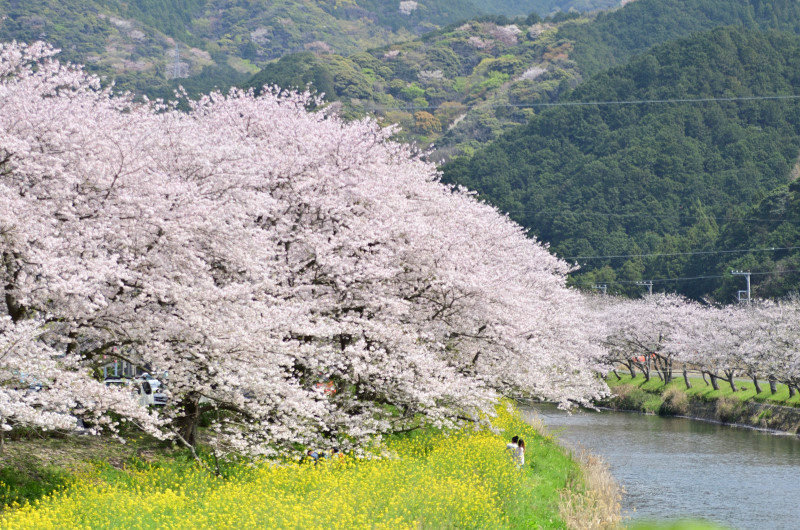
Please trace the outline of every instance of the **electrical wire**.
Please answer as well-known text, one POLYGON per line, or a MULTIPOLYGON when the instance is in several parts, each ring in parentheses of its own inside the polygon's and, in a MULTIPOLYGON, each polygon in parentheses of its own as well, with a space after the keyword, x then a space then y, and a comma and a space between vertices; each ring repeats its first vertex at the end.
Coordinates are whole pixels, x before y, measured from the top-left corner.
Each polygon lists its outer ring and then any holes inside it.
POLYGON ((664 253, 634 254, 622 255, 592 256, 562 257, 562 259, 569 260, 609 259, 620 258, 645 257, 664 257, 677 256, 700 255, 727 254, 755 252, 764 252, 800 249, 800 246, 793 246, 791 247, 775 247, 756 249, 718 250, 720 251, 704 251, 686 252, 664 253))
POLYGON ((684 215, 644 215, 640 213, 615 213, 584 211, 577 211, 560 209, 556 210, 546 210, 523 209, 519 210, 515 210, 514 213, 539 214, 556 214, 566 212, 575 215, 603 217, 620 217, 625 218, 630 217, 660 219, 674 219, 678 220, 687 219, 712 219, 716 221, 735 222, 777 222, 800 223, 800 219, 776 218, 750 218, 728 217, 719 217, 706 215, 702 216, 684 215))
MULTIPOLYGON (((667 283, 679 281, 685 281, 727 278, 732 276, 728 275, 706 275, 704 276, 667 278, 654 279, 646 281, 652 281, 654 284, 659 283, 667 283)), ((602 284, 641 285, 640 281, 618 280, 612 281, 578 282, 573 283, 570 285, 595 285, 602 284)), ((753 276, 773 275, 796 272, 800 272, 800 269, 787 269, 789 270, 752 272, 748 273, 753 276)))
MULTIPOLYGON (((688 103, 729 102, 764 101, 792 101, 800 99, 800 95, 777 95, 773 96, 753 96, 697 98, 658 99, 642 100, 577 101, 527 103, 483 104, 461 105, 466 111, 478 108, 524 108, 547 107, 571 107, 594 106, 613 106, 659 104, 688 103)), ((370 110, 403 110, 407 111, 424 110, 436 110, 444 107, 442 105, 437 105, 394 107, 386 105, 365 105, 370 110)))

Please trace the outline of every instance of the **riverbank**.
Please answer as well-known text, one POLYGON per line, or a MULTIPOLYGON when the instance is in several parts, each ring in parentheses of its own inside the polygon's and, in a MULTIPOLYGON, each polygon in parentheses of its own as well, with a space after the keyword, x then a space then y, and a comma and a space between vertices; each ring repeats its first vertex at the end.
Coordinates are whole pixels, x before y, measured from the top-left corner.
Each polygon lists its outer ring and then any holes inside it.
POLYGON ((610 374, 607 381, 613 393, 612 397, 599 404, 610 409, 650 413, 665 416, 678 416, 739 426, 776 431, 800 436, 800 394, 790 398, 786 385, 779 385, 775 394, 771 393, 767 384, 763 385, 768 390, 758 393, 751 382, 740 381, 736 393, 727 384, 716 390, 700 377, 689 378, 692 388, 687 389, 683 378, 676 379, 666 385, 660 379, 653 377, 648 382, 640 375, 633 379, 628 375, 615 376, 610 374))
MULTIPOLYGON (((6 508, 0 518, 0 528, 157 527, 185 528, 316 527, 337 528, 367 527, 378 528, 461 527, 484 528, 612 528, 620 522, 619 494, 603 465, 586 457, 581 465, 545 432, 524 422, 518 413, 502 410, 494 423, 500 432, 465 430, 455 432, 419 431, 389 438, 383 446, 358 458, 353 455, 311 463, 290 461, 238 462, 223 465, 223 477, 216 477, 183 452, 145 439, 117 453, 111 441, 79 437, 48 441, 41 455, 58 455, 37 469, 36 440, 9 441, 1 461, 3 473, 25 461, 30 477, 48 478, 47 484, 34 480, 28 482, 44 486, 27 504, 6 508), (505 442, 515 433, 527 441, 526 467, 518 470, 505 451, 505 442)), ((17 484, 0 484, 8 499, 25 500, 17 484)))

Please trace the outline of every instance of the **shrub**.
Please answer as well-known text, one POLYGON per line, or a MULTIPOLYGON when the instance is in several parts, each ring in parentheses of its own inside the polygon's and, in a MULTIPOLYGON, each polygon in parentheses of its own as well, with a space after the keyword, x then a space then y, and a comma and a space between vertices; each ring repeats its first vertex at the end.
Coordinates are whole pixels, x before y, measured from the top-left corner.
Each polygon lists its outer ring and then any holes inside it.
POLYGON ((742 417, 745 408, 743 403, 736 397, 732 396, 721 396, 716 403, 716 415, 719 420, 725 423, 735 423, 742 417))
POLYGON ((645 411, 645 402, 651 397, 647 392, 633 385, 624 384, 614 388, 615 395, 611 402, 612 406, 617 409, 626 410, 645 411))
POLYGON ((648 396, 643 405, 644 412, 651 413, 658 413, 662 405, 662 400, 659 394, 652 394, 648 393, 648 396))
POLYGON ((664 416, 686 415, 689 410, 689 400, 687 395, 681 388, 675 387, 671 387, 664 392, 662 396, 663 401, 658 411, 659 415, 664 416))

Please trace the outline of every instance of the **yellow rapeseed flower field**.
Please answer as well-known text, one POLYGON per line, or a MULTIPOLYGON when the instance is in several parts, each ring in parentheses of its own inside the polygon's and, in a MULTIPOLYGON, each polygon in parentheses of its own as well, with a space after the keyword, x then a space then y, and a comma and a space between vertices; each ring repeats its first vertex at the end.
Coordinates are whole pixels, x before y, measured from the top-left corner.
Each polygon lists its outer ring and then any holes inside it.
POLYGON ((162 528, 166 529, 235 528, 369 529, 564 527, 558 516, 558 492, 577 468, 551 441, 540 436, 521 421, 515 411, 500 406, 494 424, 501 432, 467 429, 454 432, 422 432, 390 438, 383 450, 389 457, 359 459, 349 456, 320 459, 318 463, 264 462, 253 465, 239 464, 227 470, 225 478, 216 477, 200 466, 169 461, 137 466, 110 474, 100 466, 77 477, 75 485, 32 503, 6 511, 0 518, 0 528, 29 529, 66 528, 162 528), (506 438, 519 433, 529 440, 529 459, 544 467, 519 470, 505 452, 506 438), (551 464, 548 455, 557 457, 551 464))

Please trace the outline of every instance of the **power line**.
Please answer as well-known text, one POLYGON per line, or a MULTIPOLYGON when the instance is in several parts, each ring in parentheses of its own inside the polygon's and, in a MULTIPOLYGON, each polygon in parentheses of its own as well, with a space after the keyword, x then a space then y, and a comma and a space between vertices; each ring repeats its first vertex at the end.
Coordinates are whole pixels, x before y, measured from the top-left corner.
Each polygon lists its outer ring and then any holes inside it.
MULTIPOLYGON (((727 278, 732 276, 728 275, 705 275, 703 276, 667 278, 653 279, 648 281, 655 283, 668 283, 678 281, 685 281, 727 278)), ((775 275, 796 272, 800 272, 800 269, 788 269, 790 270, 753 272, 749 273, 754 276, 759 275, 775 275)), ((610 280, 605 283, 620 284, 637 284, 637 281, 619 280, 610 280)), ((596 282, 576 282, 572 285, 596 285, 596 282)))
POLYGON ((720 217, 705 215, 659 215, 635 213, 615 213, 584 211, 577 211, 560 209, 556 210, 546 210, 523 209, 512 212, 514 213, 554 214, 567 212, 574 215, 578 215, 604 217, 621 217, 626 218, 631 217, 642 218, 665 219, 675 219, 679 220, 686 219, 712 219, 717 221, 736 222, 777 222, 800 223, 800 219, 776 218, 750 218, 728 217, 720 217))
MULTIPOLYGON (((690 103, 727 102, 765 101, 775 101, 796 100, 800 99, 800 95, 776 95, 774 96, 754 96, 695 98, 660 99, 640 100, 579 101, 527 103, 482 104, 462 105, 465 110, 471 110, 477 108, 525 108, 548 107, 572 107, 595 106, 612 106, 658 104, 690 103)), ((436 110, 444 107, 442 105, 438 105, 395 107, 384 105, 369 105, 364 105, 371 110, 404 110, 408 111, 423 110, 436 110)))
POLYGON ((762 252, 800 249, 800 246, 793 246, 791 247, 775 247, 756 249, 745 249, 729 250, 707 251, 684 252, 666 253, 632 254, 624 255, 590 256, 564 257, 561 259, 570 260, 608 259, 621 258, 644 257, 666 257, 675 256, 698 255, 725 254, 757 252, 762 252))

